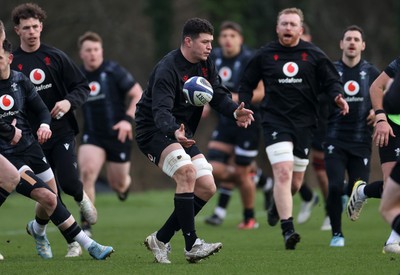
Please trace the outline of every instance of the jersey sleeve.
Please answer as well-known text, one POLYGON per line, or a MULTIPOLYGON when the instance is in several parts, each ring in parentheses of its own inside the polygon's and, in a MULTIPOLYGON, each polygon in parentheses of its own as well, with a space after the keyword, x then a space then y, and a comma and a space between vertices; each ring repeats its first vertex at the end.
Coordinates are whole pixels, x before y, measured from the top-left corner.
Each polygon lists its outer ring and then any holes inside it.
POLYGON ((71 59, 61 52, 61 58, 63 73, 63 79, 66 86, 67 91, 67 95, 64 97, 71 103, 71 107, 73 110, 79 107, 84 103, 85 103, 90 93, 90 89, 86 78, 77 66, 71 59))
POLYGON ((126 69, 118 64, 115 63, 113 74, 115 75, 116 82, 119 88, 119 90, 125 94, 136 84, 136 81, 130 72, 126 69))
POLYGON ((26 101, 27 107, 32 113, 36 115, 37 120, 40 124, 43 123, 50 125, 51 121, 51 116, 49 111, 47 107, 31 82, 28 79, 26 82, 25 80, 26 101))
POLYGON ((399 110, 400 102, 400 73, 397 73, 392 84, 391 85, 388 91, 385 93, 383 101, 383 107, 385 111, 389 114, 400 114, 400 108, 399 110))
POLYGON ((170 137, 174 137, 174 133, 180 127, 177 123, 175 118, 172 113, 172 110, 174 106, 175 94, 175 87, 179 86, 175 81, 171 71, 162 69, 159 69, 163 71, 156 72, 154 82, 152 89, 152 111, 156 127, 162 132, 170 137))
POLYGON ((15 127, 14 127, 6 122, 2 119, 0 117, 0 138, 8 142, 10 142, 13 138, 15 134, 15 127))
POLYGON ((400 72, 400 57, 398 57, 390 63, 384 70, 384 71, 390 78, 394 78, 396 75, 396 74, 400 72))
POLYGON ((250 105, 253 95, 253 91, 257 86, 262 76, 261 74, 262 70, 261 66, 262 54, 261 49, 255 53, 255 54, 250 60, 244 71, 239 87, 239 102, 244 102, 246 106, 250 105))
POLYGON ((323 54, 320 58, 316 69, 317 73, 318 80, 321 85, 321 89, 326 93, 334 100, 336 96, 340 94, 344 95, 343 85, 340 80, 340 77, 333 63, 328 57, 323 54))

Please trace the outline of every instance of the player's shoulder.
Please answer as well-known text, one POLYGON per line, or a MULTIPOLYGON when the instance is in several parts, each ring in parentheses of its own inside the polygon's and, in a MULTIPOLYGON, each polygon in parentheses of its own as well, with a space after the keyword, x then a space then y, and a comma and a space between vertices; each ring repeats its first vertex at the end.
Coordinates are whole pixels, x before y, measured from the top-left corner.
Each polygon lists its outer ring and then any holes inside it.
POLYGON ((104 70, 112 73, 113 72, 116 70, 120 69, 121 67, 119 63, 113 60, 104 60, 103 64, 102 65, 104 68, 104 70))
POLYGON ((10 73, 11 71, 10 78, 11 82, 24 82, 28 81, 28 82, 30 81, 26 75, 25 77, 25 74, 16 70, 11 70, 10 73))

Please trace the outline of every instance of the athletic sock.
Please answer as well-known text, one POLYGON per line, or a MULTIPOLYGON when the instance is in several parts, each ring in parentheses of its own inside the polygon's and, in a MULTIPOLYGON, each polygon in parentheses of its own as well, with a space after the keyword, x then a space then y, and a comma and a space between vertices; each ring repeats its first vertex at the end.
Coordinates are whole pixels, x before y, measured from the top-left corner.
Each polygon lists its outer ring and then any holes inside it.
POLYGON ((383 181, 376 181, 366 185, 363 190, 363 194, 369 198, 381 198, 383 190, 383 181))
POLYGON ((197 238, 195 230, 194 215, 194 193, 181 193, 179 194, 175 194, 174 202, 175 206, 175 210, 178 221, 185 239, 185 243, 186 251, 190 251, 193 245, 197 238))
POLYGON ((301 187, 299 191, 299 193, 301 197, 304 202, 309 202, 311 201, 313 197, 313 193, 311 189, 307 186, 306 182, 304 182, 301 187))
POLYGON ((285 235, 288 233, 290 233, 294 232, 293 217, 290 217, 290 218, 283 220, 280 221, 281 223, 282 234, 285 235))
POLYGON ((232 193, 232 189, 229 189, 227 188, 222 187, 218 189, 220 194, 218 202, 218 207, 226 209, 230 200, 232 193))
POLYGON ((33 229, 35 233, 36 234, 40 236, 44 236, 46 233, 47 223, 48 225, 49 220, 42 219, 36 216, 35 215, 35 219, 33 223, 33 229))
MULTIPOLYGON (((156 236, 159 241, 166 243, 168 243, 171 239, 175 233, 175 232, 180 230, 181 228, 177 219, 176 213, 175 210, 173 212, 162 227, 157 231, 156 236)), ((196 216, 201 210, 207 202, 194 195, 194 215, 196 216)))
POLYGON ((247 223, 250 219, 254 218, 255 214, 254 216, 254 208, 246 208, 248 209, 244 209, 243 214, 245 223, 246 221, 247 223))
POLYGON ((85 250, 89 250, 88 249, 93 242, 94 240, 92 239, 86 234, 81 230, 74 238, 74 240, 78 242, 85 250))
MULTIPOLYGON (((397 215, 393 221, 391 226, 394 231, 399 235, 400 235, 400 214, 398 215, 397 215)), ((398 242, 400 238, 398 238, 397 240, 398 242)))
POLYGON ((386 240, 386 244, 399 243, 400 241, 400 236, 396 231, 392 229, 389 237, 387 241, 386 240))

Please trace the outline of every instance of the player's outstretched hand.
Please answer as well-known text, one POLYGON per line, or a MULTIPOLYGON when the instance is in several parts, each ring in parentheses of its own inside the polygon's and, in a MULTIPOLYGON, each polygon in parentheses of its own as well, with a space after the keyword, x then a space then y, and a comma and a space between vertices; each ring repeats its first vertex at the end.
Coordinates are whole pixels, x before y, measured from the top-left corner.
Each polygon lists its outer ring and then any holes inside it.
POLYGON ((234 116, 236 120, 236 122, 239 127, 242 127, 247 128, 250 124, 251 126, 252 121, 254 121, 254 117, 253 116, 254 112, 252 110, 244 108, 244 104, 245 103, 241 102, 237 109, 234 112, 234 116))
POLYGON ((184 124, 181 124, 179 130, 178 128, 175 132, 175 137, 176 139, 183 147, 188 148, 195 144, 196 143, 195 140, 191 139, 188 139, 185 134, 185 131, 184 124))

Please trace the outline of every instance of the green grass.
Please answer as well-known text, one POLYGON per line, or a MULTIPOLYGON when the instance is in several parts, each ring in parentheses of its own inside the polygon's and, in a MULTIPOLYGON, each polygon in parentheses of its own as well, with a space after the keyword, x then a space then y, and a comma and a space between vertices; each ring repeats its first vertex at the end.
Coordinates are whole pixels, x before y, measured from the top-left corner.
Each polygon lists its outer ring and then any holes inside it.
MULTIPOLYGON (((257 198, 257 218, 260 223, 260 229, 249 231, 241 231, 236 228, 241 219, 241 210, 238 193, 235 193, 229 209, 227 218, 221 227, 211 227, 203 223, 204 218, 212 212, 216 197, 207 205, 197 218, 197 231, 199 236, 210 242, 221 241, 225 247, 219 253, 197 264, 188 264, 183 255, 183 237, 178 233, 171 242, 173 248, 170 258, 172 265, 154 264, 152 255, 142 244, 145 237, 159 228, 173 209, 173 190, 165 190, 132 194, 126 202, 119 202, 114 194, 99 194, 96 202, 99 215, 98 223, 94 228, 95 239, 102 244, 112 245, 116 251, 107 261, 95 261, 85 252, 81 258, 65 259, 66 245, 60 234, 52 224, 48 229, 48 236, 51 242, 54 258, 50 260, 42 260, 36 253, 32 238, 25 233, 25 224, 34 217, 33 202, 14 193, 1 208, 0 237, 0 250, 6 259, 0 263, 0 274, 153 274, 339 274, 400 274, 400 255, 386 255, 381 253, 382 247, 390 232, 389 226, 383 221, 378 212, 379 201, 370 199, 364 209, 359 221, 351 222, 343 214, 343 227, 347 245, 343 248, 329 248, 331 233, 319 231, 323 218, 323 206, 319 205, 315 207, 311 218, 305 225, 295 225, 302 238, 295 251, 285 251, 279 226, 271 227, 267 225, 264 211, 261 210, 262 201, 260 193, 257 198)), ((76 218, 78 208, 70 198, 64 198, 76 218)), ((295 215, 299 207, 299 199, 295 196, 295 215)))

